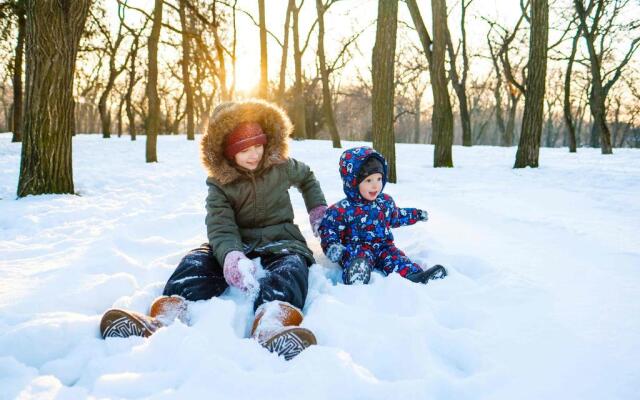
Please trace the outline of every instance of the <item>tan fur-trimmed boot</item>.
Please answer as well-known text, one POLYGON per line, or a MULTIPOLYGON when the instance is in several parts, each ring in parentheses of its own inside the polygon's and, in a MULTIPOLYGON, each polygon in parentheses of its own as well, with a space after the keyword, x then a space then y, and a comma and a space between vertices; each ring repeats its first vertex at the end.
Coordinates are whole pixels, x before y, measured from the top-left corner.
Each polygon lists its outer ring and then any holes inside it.
POLYGON ((292 359, 309 346, 317 344, 317 341, 313 333, 308 329, 299 327, 303 319, 303 314, 299 309, 286 302, 280 301, 273 301, 262 304, 256 311, 254 322, 252 327, 251 336, 270 352, 274 352, 288 360, 292 359))
POLYGON ((149 337, 158 329, 164 326, 170 325, 176 318, 188 325, 187 302, 180 296, 161 296, 156 298, 150 307, 149 316, 132 311, 121 309, 111 309, 106 311, 101 319, 100 330, 103 338, 112 337, 122 337, 136 336, 149 337))
POLYGON ((161 296, 155 299, 153 303, 151 304, 149 314, 152 318, 156 318, 158 320, 164 325, 169 325, 177 319, 189 326, 189 319, 187 302, 183 297, 176 295, 170 296, 161 296))

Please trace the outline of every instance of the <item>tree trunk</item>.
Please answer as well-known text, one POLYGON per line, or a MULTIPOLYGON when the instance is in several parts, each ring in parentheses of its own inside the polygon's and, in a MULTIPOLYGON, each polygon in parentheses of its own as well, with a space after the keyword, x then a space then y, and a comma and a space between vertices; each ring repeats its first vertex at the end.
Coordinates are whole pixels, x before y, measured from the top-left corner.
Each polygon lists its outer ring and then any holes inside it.
POLYGON ((226 64, 224 54, 224 48, 218 32, 219 20, 216 10, 216 2, 213 3, 212 16, 213 23, 210 29, 212 30, 214 37, 214 42, 216 50, 216 55, 218 62, 217 71, 220 85, 222 101, 227 101, 231 100, 231 94, 227 87, 226 76, 226 64))
POLYGON ((466 92, 466 83, 469 65, 467 54, 465 20, 467 7, 472 1, 462 0, 461 5, 461 50, 463 63, 461 77, 458 76, 456 62, 456 56, 454 52, 453 46, 448 29, 446 33, 447 45, 451 66, 450 75, 452 84, 459 101, 460 115, 460 119, 462 130, 462 142, 463 146, 472 146, 472 139, 470 115, 468 106, 468 102, 466 92))
POLYGON ((395 139, 393 123, 394 115, 394 69, 396 42, 398 5, 398 0, 378 0, 378 14, 375 43, 372 56, 372 137, 373 147, 385 156, 389 166, 387 181, 396 183, 395 150, 395 139))
MULTIPOLYGON (((595 148, 597 139, 600 139, 601 154, 612 154, 611 135, 608 127, 606 123, 606 108, 605 103, 607 92, 603 85, 603 80, 600 63, 602 54, 598 55, 596 51, 594 43, 599 17, 594 18, 593 25, 593 29, 589 30, 587 26, 587 14, 581 1, 574 0, 575 7, 581 23, 583 36, 588 50, 590 63, 591 79, 590 108, 593 120, 591 141, 595 148)), ((599 11, 606 6, 602 2, 598 3, 599 11)), ((596 15, 599 15, 597 11, 596 15)))
POLYGON ((260 77, 259 92, 258 96, 264 99, 268 99, 268 65, 267 42, 267 36, 266 21, 265 0, 258 0, 259 12, 259 21, 260 43, 260 70, 261 72, 260 77))
POLYGON ((137 53, 139 46, 139 36, 134 36, 130 57, 129 80, 126 93, 125 94, 125 106, 128 122, 128 129, 131 141, 136 141, 136 134, 135 111, 132 102, 132 97, 133 89, 137 81, 136 78, 136 63, 137 53))
POLYGON ((26 92, 23 126, 23 139, 19 180, 17 193, 18 197, 50 193, 74 193, 72 166, 72 135, 74 128, 74 113, 73 82, 78 44, 84 28, 91 0, 27 0, 26 5, 26 92))
POLYGON ((105 90, 102 93, 99 100, 98 107, 100 117, 102 133, 104 138, 110 138, 111 128, 111 116, 110 111, 107 106, 107 101, 109 94, 113 88, 115 80, 114 69, 110 68, 110 72, 105 90))
POLYGON ((159 134, 160 122, 160 103, 157 91, 158 67, 157 63, 158 53, 158 46, 162 20, 162 14, 163 0, 155 0, 155 4, 153 14, 153 20, 151 32, 148 41, 148 79, 146 91, 148 99, 148 112, 146 128, 147 132, 146 149, 146 162, 157 162, 157 135, 159 134))
POLYGON ((434 153, 434 167, 453 167, 452 155, 453 133, 453 118, 447 85, 445 69, 445 59, 447 24, 447 13, 445 0, 432 0, 433 31, 434 35, 433 42, 433 54, 430 69, 434 103, 432 119, 433 132, 436 137, 434 153))
MULTIPOLYGON (((472 146, 471 133, 471 125, 466 92, 466 82, 458 76, 453 47, 448 31, 447 33, 447 48, 449 55, 451 67, 450 70, 450 74, 452 85, 459 101, 460 120, 462 129, 462 142, 463 146, 472 146)), ((463 74, 467 74, 464 71, 463 74)))
POLYGON ((498 56, 494 51, 490 40, 488 37, 487 41, 496 76, 496 84, 493 90, 493 92, 495 103, 495 110, 496 124, 500 134, 501 140, 500 145, 503 146, 508 147, 512 145, 512 137, 514 136, 509 137, 503 116, 502 99, 502 93, 501 89, 502 85, 502 77, 498 61, 498 56))
POLYGON ((182 61, 181 65, 182 69, 182 76, 184 92, 186 97, 187 136, 187 140, 195 140, 194 127, 194 116, 193 93, 189 68, 191 56, 191 46, 186 19, 185 4, 187 0, 179 0, 179 13, 182 35, 182 61))
POLYGON ((300 7, 296 6, 292 9, 293 25, 294 59, 295 68, 294 105, 294 138, 303 139, 307 137, 306 128, 306 111, 302 78, 302 68, 301 63, 302 55, 300 47, 299 28, 299 15, 300 7))
POLYGON ((122 111, 125 101, 124 96, 120 101, 118 108, 117 115, 117 134, 119 138, 122 136, 123 128, 123 118, 122 111))
POLYGON ((520 98, 522 94, 519 92, 511 91, 509 94, 509 107, 506 126, 505 129, 502 142, 504 146, 509 147, 513 146, 514 141, 515 137, 515 123, 517 111, 517 107, 520 98))
POLYGON ((520 139, 515 161, 514 168, 538 167, 539 152, 543 119, 543 115, 546 75, 548 42, 548 0, 531 0, 531 28, 527 78, 526 82, 525 105, 520 139))
POLYGON ((293 9, 295 5, 295 0, 289 0, 286 13, 284 29, 284 35, 280 68, 279 78, 279 82, 277 98, 280 103, 284 104, 285 81, 286 77, 286 71, 288 50, 289 34, 291 15, 293 9))
POLYGON ((571 93, 572 69, 577 49, 577 44, 582 30, 579 27, 577 32, 573 39, 571 53, 567 63, 567 65, 564 82, 563 114, 567 130, 567 134, 569 149, 570 153, 575 153, 577 150, 576 137, 576 130, 573 122, 571 102, 571 93))
POLYGON ((592 81, 592 93, 590 105, 590 109, 593 117, 592 133, 592 137, 597 139, 599 138, 601 150, 601 154, 612 154, 611 136, 609 128, 606 122, 606 116, 605 95, 601 84, 596 83, 594 78, 592 81))
POLYGON ((436 29, 438 38, 432 42, 422 18, 415 0, 407 0, 406 2, 419 37, 425 54, 428 61, 434 99, 434 106, 432 116, 432 141, 435 145, 434 150, 434 167, 453 167, 452 159, 453 127, 453 116, 447 86, 444 63, 445 59, 447 25, 446 20, 446 5, 444 0, 432 0, 432 8, 434 35, 436 29), (437 61, 435 54, 438 50, 437 61))
POLYGON ((22 118, 23 106, 22 73, 23 57, 25 36, 26 20, 24 4, 22 4, 15 9, 18 14, 18 33, 15 52, 15 61, 13 75, 13 92, 12 125, 12 142, 22 142, 22 118))
POLYGON ((326 10, 322 0, 316 0, 316 6, 318 17, 318 56, 319 60, 322 84, 323 102, 322 107, 326 126, 329 130, 332 140, 333 148, 341 148, 340 138, 336 124, 332 104, 332 99, 329 81, 329 72, 327 69, 324 48, 324 14, 326 10))
POLYGON ((423 92, 416 90, 414 94, 414 132, 413 137, 414 135, 413 143, 420 143, 421 112, 421 100, 423 92))

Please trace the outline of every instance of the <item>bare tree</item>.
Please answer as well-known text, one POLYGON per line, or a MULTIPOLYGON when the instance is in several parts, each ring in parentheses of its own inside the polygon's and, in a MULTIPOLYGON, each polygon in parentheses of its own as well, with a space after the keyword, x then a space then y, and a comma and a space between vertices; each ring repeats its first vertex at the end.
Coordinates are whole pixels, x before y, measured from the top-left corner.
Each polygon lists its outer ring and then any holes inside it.
POLYGON ((17 192, 18 197, 50 193, 74 193, 72 166, 72 133, 74 129, 74 114, 73 83, 78 44, 84 28, 91 0, 26 0, 26 93, 20 173, 17 192), (39 29, 45 25, 47 29, 39 29))
POLYGON ((563 113, 565 123, 567 130, 567 134, 569 149, 570 153, 575 153, 577 150, 576 131, 572 114, 571 91, 571 84, 573 76, 573 65, 577 49, 578 41, 581 35, 581 26, 579 26, 573 38, 571 51, 567 63, 564 82, 563 113))
POLYGON ((623 59, 611 71, 605 71, 602 64, 607 55, 611 50, 605 40, 611 40, 608 36, 613 36, 616 18, 622 14, 625 8, 629 4, 629 0, 589 0, 585 8, 584 0, 574 0, 575 9, 579 18, 581 30, 587 47, 591 74, 591 89, 589 101, 591 113, 593 117, 592 134, 592 146, 599 137, 602 154, 612 154, 611 135, 607 124, 605 103, 610 90, 620 77, 624 68, 631 59, 634 53, 640 45, 640 37, 634 37, 623 59))
POLYGON ((160 127, 160 100, 158 96, 157 81, 158 83, 158 46, 162 22, 163 0, 155 0, 151 32, 149 36, 147 48, 148 48, 148 77, 146 91, 148 102, 148 113, 146 123, 146 162, 157 162, 157 137, 160 127))
POLYGON ((289 34, 292 11, 295 6, 295 0, 289 0, 288 3, 285 18, 285 22, 284 26, 281 61, 280 67, 278 91, 276 97, 280 103, 284 102, 285 83, 286 75, 287 58, 288 50, 289 34))
POLYGON ((524 46, 525 42, 518 42, 519 46, 513 45, 525 16, 524 10, 513 28, 514 29, 510 30, 492 21, 486 19, 490 26, 488 41, 488 45, 496 74, 496 85, 494 88, 494 96, 496 103, 496 119, 498 127, 502 134, 500 145, 509 147, 513 145, 515 134, 515 121, 519 100, 525 92, 524 77, 525 73, 521 65, 525 61, 519 60, 513 60, 513 56, 511 52, 513 48, 520 48, 524 46), (507 120, 505 125, 502 106, 502 93, 501 88, 504 79, 506 93, 508 97, 507 120), (490 34, 494 31, 501 31, 498 39, 492 39, 490 34), (520 82, 516 76, 520 74, 523 75, 520 82), (494 41, 496 41, 497 49, 494 50, 494 41))
POLYGON ((191 40, 188 31, 186 9, 186 2, 189 0, 179 0, 179 13, 181 30, 182 48, 182 60, 181 64, 182 70, 182 80, 186 102, 187 130, 187 140, 195 140, 194 123, 194 109, 193 92, 191 84, 191 77, 189 68, 191 61, 191 40))
POLYGON ((548 41, 548 13, 549 9, 547 0, 531 0, 531 28, 525 102, 521 134, 515 162, 514 168, 538 167, 539 151, 542 129, 546 76, 548 41))
POLYGON ((13 87, 12 124, 12 142, 22 142, 22 123, 23 101, 22 78, 22 67, 24 59, 24 49, 26 22, 26 17, 25 0, 19 0, 6 3, 16 17, 18 26, 18 30, 16 42, 13 72, 13 87))
POLYGON ((451 66, 450 71, 450 78, 454 89, 458 98, 460 113, 460 118, 462 129, 462 142, 463 146, 472 146, 472 140, 471 124, 466 91, 468 71, 469 69, 469 60, 467 52, 466 27, 465 19, 467 9, 474 0, 461 0, 461 15, 460 24, 461 28, 460 51, 462 59, 462 69, 459 76, 456 64, 457 55, 453 47, 451 38, 448 28, 446 33, 447 47, 451 66))
POLYGON ((298 6, 296 3, 292 9, 292 24, 294 51, 294 56, 295 74, 293 115, 294 123, 294 138, 303 139, 307 137, 306 128, 306 121, 304 95, 304 86, 302 80, 302 52, 300 43, 299 12, 305 0, 302 0, 298 6))
POLYGON ((260 47, 260 72, 261 70, 259 89, 259 97, 267 99, 268 95, 268 63, 267 42, 266 38, 267 34, 266 21, 265 0, 258 0, 259 16, 260 47))
POLYGON ((90 12, 92 19, 102 35, 105 46, 104 50, 109 60, 108 69, 107 81, 99 99, 98 108, 100 116, 103 138, 110 138, 111 132, 111 114, 107 104, 107 101, 113 88, 117 78, 126 66, 126 59, 121 66, 116 66, 116 61, 121 44, 125 36, 123 30, 123 24, 122 24, 124 8, 119 5, 119 14, 121 22, 118 26, 118 30, 115 39, 112 40, 109 27, 105 26, 103 22, 105 18, 104 10, 101 10, 103 15, 96 15, 90 12))
POLYGON ((372 60, 372 127, 373 147, 386 157, 389 168, 387 179, 391 183, 396 183, 395 150, 395 139, 393 123, 394 115, 394 69, 396 42, 398 5, 398 0, 378 0, 378 14, 375 45, 373 49, 372 60))
POLYGON ((331 92, 329 82, 329 72, 326 63, 324 47, 324 32, 325 28, 324 21, 324 15, 327 10, 336 0, 332 0, 325 4, 322 0, 316 0, 316 6, 318 18, 318 55, 320 71, 322 83, 323 105, 322 106, 325 122, 325 124, 329 130, 332 140, 333 148, 340 148, 341 146, 340 139, 335 120, 333 109, 331 92))
POLYGON ((416 0, 406 0, 415 27, 418 33, 423 49, 428 61, 434 101, 432 120, 433 141, 435 145, 434 152, 434 167, 453 167, 452 153, 453 135, 453 117, 446 79, 444 63, 445 57, 447 25, 446 14, 446 4, 444 0, 431 1, 434 37, 432 41, 421 16, 416 0))

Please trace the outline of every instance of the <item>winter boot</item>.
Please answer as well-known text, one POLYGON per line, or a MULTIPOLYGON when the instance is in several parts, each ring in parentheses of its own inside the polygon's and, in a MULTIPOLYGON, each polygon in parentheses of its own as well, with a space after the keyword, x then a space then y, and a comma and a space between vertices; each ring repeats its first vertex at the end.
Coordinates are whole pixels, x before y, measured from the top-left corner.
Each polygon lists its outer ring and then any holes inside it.
POLYGON ((405 277, 413 282, 426 284, 429 281, 435 279, 441 279, 447 276, 447 270, 441 265, 435 265, 427 270, 416 272, 411 274, 407 274, 405 277))
POLYGON ((176 295, 170 296, 160 296, 153 302, 150 308, 149 315, 159 321, 164 325, 170 325, 176 318, 188 326, 189 320, 187 304, 186 300, 183 297, 176 295))
POLYGON ((317 343, 315 336, 310 330, 299 327, 303 319, 303 314, 299 309, 286 302, 276 300, 262 304, 256 311, 254 322, 252 328, 251 336, 255 339, 264 347, 270 351, 284 357, 287 361, 296 356, 306 348, 317 343))
POLYGON ((148 337, 163 325, 159 320, 136 312, 119 309, 110 309, 104 313, 100 325, 100 330, 103 338, 116 337, 125 338, 131 336, 137 336, 148 337))
POLYGON ((137 336, 148 337, 161 327, 170 325, 176 318, 188 325, 187 302, 180 296, 159 296, 152 304, 150 308, 150 317, 136 312, 119 309, 109 309, 103 316, 101 321, 100 328, 103 338, 112 337, 122 337, 137 336))
POLYGON ((356 258, 344 269, 343 274, 343 279, 344 283, 348 285, 359 284, 365 284, 369 283, 371 275, 371 269, 366 258, 356 258))

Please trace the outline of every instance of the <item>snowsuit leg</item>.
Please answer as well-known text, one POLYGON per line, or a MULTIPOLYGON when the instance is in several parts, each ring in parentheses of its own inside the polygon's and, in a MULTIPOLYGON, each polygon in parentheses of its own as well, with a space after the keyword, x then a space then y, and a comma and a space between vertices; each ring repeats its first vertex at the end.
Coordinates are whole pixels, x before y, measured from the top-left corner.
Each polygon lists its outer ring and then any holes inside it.
MULTIPOLYGON (((343 283, 348 284, 352 283, 350 278, 352 269, 361 267, 357 264, 359 260, 364 260, 371 271, 375 264, 375 255, 372 249, 366 245, 348 245, 342 260, 343 274, 342 272, 343 283)), ((368 278, 366 282, 362 283, 368 283, 368 278)))
POLYGON ((307 261, 301 256, 297 254, 274 254, 272 255, 261 255, 261 260, 263 268, 266 272, 266 276, 259 280, 260 286, 260 290, 254 304, 254 312, 261 304, 276 300, 287 302, 301 310, 304 306, 308 289, 308 274, 309 274, 307 261))
POLYGON ((163 292, 164 296, 179 295, 190 301, 206 300, 221 295, 228 286, 223 275, 223 269, 218 263, 213 255, 212 249, 208 243, 204 243, 198 248, 192 250, 183 257, 178 266, 167 282, 163 292))
POLYGON ((375 268, 381 270, 386 275, 388 275, 395 272, 399 274, 405 278, 407 274, 422 271, 422 269, 418 264, 414 263, 407 257, 403 251, 399 249, 394 245, 390 245, 380 248, 375 268))

